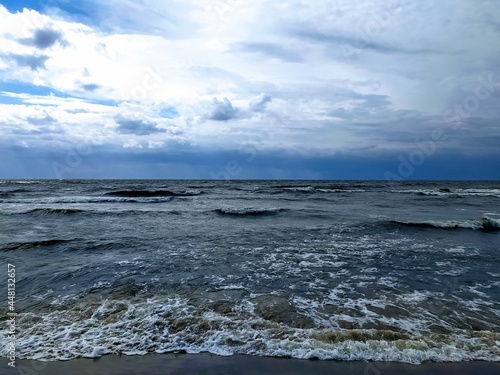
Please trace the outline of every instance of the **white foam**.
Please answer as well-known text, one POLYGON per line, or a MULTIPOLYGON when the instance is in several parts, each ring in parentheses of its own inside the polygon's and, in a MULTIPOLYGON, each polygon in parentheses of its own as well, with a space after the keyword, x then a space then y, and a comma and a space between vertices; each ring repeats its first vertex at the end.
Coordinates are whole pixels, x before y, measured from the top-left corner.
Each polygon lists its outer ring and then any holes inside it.
POLYGON ((470 268, 466 267, 456 267, 454 268, 450 268, 443 270, 436 270, 434 273, 441 276, 459 276, 465 274, 468 270, 470 268))
MULTIPOLYGON (((418 363, 425 361, 455 361, 478 360, 500 361, 500 334, 489 332, 474 332, 457 329, 450 335, 432 335, 422 331, 413 333, 408 339, 403 336, 388 340, 383 332, 371 329, 347 330, 335 327, 336 319, 343 319, 356 323, 355 317, 344 314, 322 316, 319 312, 311 315, 320 326, 309 329, 292 328, 262 319, 254 314, 252 301, 247 300, 236 306, 229 317, 210 311, 200 312, 185 299, 159 297, 142 301, 88 301, 76 302, 73 309, 38 314, 30 313, 20 314, 19 322, 23 327, 18 336, 18 358, 49 360, 63 360, 80 357, 95 358, 108 354, 142 355, 153 352, 160 353, 180 351, 191 353, 208 352, 219 355, 231 355, 235 353, 268 356, 290 356, 296 358, 311 358, 349 360, 376 360, 418 363)), ((418 322, 408 318, 382 317, 365 307, 372 306, 383 309, 389 306, 385 300, 353 300, 337 294, 334 299, 351 308, 363 307, 364 316, 357 318, 366 322, 378 320, 387 324, 397 324, 408 333, 418 328, 418 322)), ((296 297, 291 300, 301 314, 318 311, 325 306, 325 301, 296 297)), ((415 295, 410 300, 422 300, 427 296, 415 295)), ((4 345, 0 350, 0 355, 6 356, 6 349, 4 345)), ((5 331, 1 331, 0 341, 5 341, 5 331)), ((341 285, 342 290, 350 289, 348 285, 341 285)), ((425 326, 429 322, 419 322, 425 326)))
POLYGON ((487 196, 496 197, 500 197, 500 189, 451 189, 450 191, 446 191, 438 189, 411 189, 407 190, 401 190, 395 192, 402 193, 417 193, 429 196, 474 196, 489 197, 487 196))
POLYGON ((491 196, 500 197, 500 189, 457 189, 457 192, 459 192, 459 194, 469 195, 482 196, 491 196))
POLYGON ((398 297, 403 301, 406 302, 421 302, 433 296, 432 292, 426 291, 421 291, 415 290, 415 291, 404 294, 398 297))
POLYGON ((381 277, 377 282, 378 284, 386 286, 391 288, 395 288, 399 285, 398 280, 397 278, 388 276, 386 277, 381 277))
POLYGON ((144 263, 139 260, 142 258, 138 257, 131 260, 125 260, 113 262, 116 264, 120 266, 137 266, 141 264, 143 264, 144 263))
POLYGON ((315 190, 315 188, 311 186, 306 186, 308 187, 287 187, 283 189, 288 190, 296 192, 314 192, 315 190))
POLYGON ((456 246, 449 248, 444 249, 445 252, 452 253, 462 254, 466 253, 466 249, 464 246, 460 245, 461 246, 456 246))
POLYGON ((219 286, 217 289, 222 290, 243 290, 247 287, 241 284, 230 284, 228 285, 219 286))
POLYGON ((332 189, 322 188, 318 188, 317 190, 318 192, 329 193, 344 193, 361 192, 366 192, 366 190, 358 189, 332 189))
POLYGON ((36 184, 40 183, 40 181, 32 180, 20 180, 16 181, 5 181, 2 183, 15 184, 36 184))
POLYGON ((483 221, 486 221, 486 223, 494 227, 499 228, 500 228, 500 219, 496 219, 489 217, 485 215, 483 217, 483 221))
POLYGON ((424 223, 426 223, 436 227, 443 228, 457 228, 472 229, 477 230, 482 228, 482 226, 480 222, 476 220, 448 220, 446 221, 424 221, 424 223))

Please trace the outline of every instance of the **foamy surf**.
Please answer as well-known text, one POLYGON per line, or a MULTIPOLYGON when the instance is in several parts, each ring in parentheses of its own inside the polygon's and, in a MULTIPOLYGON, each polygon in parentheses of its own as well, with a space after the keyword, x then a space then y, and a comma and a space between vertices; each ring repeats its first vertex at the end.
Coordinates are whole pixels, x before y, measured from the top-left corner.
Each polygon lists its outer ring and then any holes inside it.
MULTIPOLYGON (((245 300, 237 304, 226 301, 198 306, 192 304, 185 298, 155 298, 144 301, 132 300, 93 300, 89 298, 71 305, 61 306, 53 311, 21 313, 18 318, 18 324, 23 327, 17 336, 18 358, 48 361, 81 358, 96 358, 108 354, 141 355, 152 353, 169 353, 174 352, 197 353, 206 352, 223 356, 239 354, 307 359, 393 361, 417 364, 428 361, 451 362, 475 360, 500 361, 500 333, 457 329, 449 333, 411 333, 403 330, 377 329, 348 329, 319 326, 300 328, 280 321, 276 316, 279 312, 264 314, 254 300, 245 300)), ((5 345, 0 352, 0 356, 7 356, 5 345)), ((2 343, 7 339, 3 331, 0 335, 2 343)))

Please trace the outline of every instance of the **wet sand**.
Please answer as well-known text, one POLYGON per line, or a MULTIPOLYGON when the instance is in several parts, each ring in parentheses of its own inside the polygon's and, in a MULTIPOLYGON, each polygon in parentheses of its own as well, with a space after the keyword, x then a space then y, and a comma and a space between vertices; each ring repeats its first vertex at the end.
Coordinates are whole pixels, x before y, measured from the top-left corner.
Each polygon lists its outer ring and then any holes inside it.
POLYGON ((15 374, 32 375, 65 375, 69 374, 90 375, 115 375, 136 374, 165 375, 212 374, 223 375, 227 374, 250 375, 272 374, 293 375, 302 375, 306 374, 319 375, 359 375, 393 375, 400 374, 411 375, 424 374, 428 375, 447 374, 463 375, 468 374, 495 375, 500 374, 500 362, 494 362, 427 363, 419 365, 412 365, 400 363, 320 361, 262 357, 239 355, 224 357, 207 354, 190 355, 184 354, 157 354, 142 356, 107 356, 97 359, 77 359, 69 361, 49 362, 43 362, 27 360, 16 360, 16 368, 9 367, 5 358, 0 359, 0 373, 7 375, 15 374))

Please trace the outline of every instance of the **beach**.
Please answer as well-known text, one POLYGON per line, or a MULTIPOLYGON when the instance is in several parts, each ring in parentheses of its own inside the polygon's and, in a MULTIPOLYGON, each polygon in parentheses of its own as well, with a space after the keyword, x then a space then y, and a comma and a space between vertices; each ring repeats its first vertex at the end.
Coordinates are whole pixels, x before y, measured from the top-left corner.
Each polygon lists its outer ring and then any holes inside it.
POLYGON ((43 362, 27 360, 17 360, 15 369, 8 367, 5 359, 0 359, 0 367, 4 375, 19 374, 28 375, 65 375, 69 374, 88 375, 132 375, 136 374, 163 375, 176 375, 205 374, 230 375, 234 374, 249 375, 275 374, 280 375, 302 375, 306 374, 317 375, 394 375, 398 374, 415 375, 439 375, 443 374, 466 375, 497 375, 500 371, 500 363, 491 363, 478 361, 458 363, 426 363, 417 365, 389 362, 359 362, 300 360, 285 358, 257 357, 238 355, 226 357, 204 354, 191 355, 185 354, 169 354, 157 355, 153 354, 144 356, 105 356, 98 359, 76 359, 68 361, 50 362, 43 362))

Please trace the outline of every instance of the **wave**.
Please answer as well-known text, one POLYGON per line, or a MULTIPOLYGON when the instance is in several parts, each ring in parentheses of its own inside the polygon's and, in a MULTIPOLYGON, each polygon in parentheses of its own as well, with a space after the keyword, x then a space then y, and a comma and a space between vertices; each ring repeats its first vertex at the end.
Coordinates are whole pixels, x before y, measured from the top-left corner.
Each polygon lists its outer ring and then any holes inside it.
POLYGON ((483 218, 475 220, 455 220, 433 221, 423 221, 417 222, 405 221, 393 220, 389 221, 390 224, 394 224, 399 225, 413 227, 429 228, 446 229, 463 229, 480 230, 486 232, 500 231, 500 219, 495 219, 487 217, 483 217, 483 218))
MULTIPOLYGON (((225 356, 237 354, 291 358, 353 361, 359 360, 393 361, 417 364, 428 361, 441 362, 453 362, 475 360, 500 361, 500 332, 457 330, 453 332, 439 334, 398 331, 387 328, 355 329, 315 326, 302 319, 300 313, 292 314, 287 321, 282 310, 284 302, 270 300, 267 305, 251 299, 239 302, 228 300, 218 300, 196 307, 191 300, 177 296, 156 296, 146 301, 137 299, 119 298, 101 300, 90 296, 86 298, 67 299, 64 309, 50 308, 19 313, 18 320, 22 327, 17 336, 19 358, 49 361, 66 360, 80 357, 97 358, 107 354, 144 355, 151 353, 168 353, 183 352, 192 354, 204 352, 225 356)), ((0 356, 7 357, 7 345, 0 347, 0 356)))
POLYGON ((24 189, 9 189, 11 190, 6 190, 0 191, 0 197, 11 197, 17 195, 17 193, 21 193, 30 192, 30 190, 24 189))
POLYGON ((318 193, 319 192, 328 193, 351 193, 366 192, 366 190, 362 189, 340 189, 322 188, 317 188, 318 193))
POLYGON ((282 188, 282 189, 294 192, 309 193, 315 192, 317 190, 312 186, 285 186, 280 188, 282 188))
POLYGON ((330 185, 326 186, 322 185, 316 186, 299 186, 281 185, 277 188, 283 189, 289 191, 301 193, 314 193, 318 192, 323 193, 343 193, 362 192, 367 191, 363 189, 358 189, 350 187, 344 186, 330 185))
POLYGON ((64 209, 44 208, 37 208, 23 213, 26 214, 45 214, 50 215, 59 214, 63 215, 68 214, 75 214, 85 212, 84 210, 76 209, 64 209))
POLYGON ((240 216, 261 216, 274 215, 280 212, 286 211, 286 209, 280 209, 272 208, 268 209, 246 208, 221 208, 214 210, 214 211, 221 215, 240 216))
POLYGON ((485 197, 500 197, 500 189, 460 189, 442 188, 437 189, 421 189, 401 190, 396 192, 401 193, 409 193, 416 194, 422 196, 429 196, 452 197, 468 197, 472 196, 485 197))
POLYGON ((115 197, 79 196, 74 197, 68 197, 46 198, 38 199, 16 200, 5 200, 4 203, 19 204, 45 204, 49 205, 56 204, 91 204, 114 203, 160 203, 172 201, 173 196, 145 197, 129 198, 117 196, 115 197))
POLYGON ((32 190, 22 188, 18 188, 16 189, 5 191, 7 193, 21 193, 32 192, 32 190))
POLYGON ((37 184, 41 183, 41 181, 33 180, 2 180, 4 181, 0 181, 0 184, 37 184))
POLYGON ((168 190, 124 190, 122 191, 115 191, 106 193, 106 195, 112 196, 125 197, 139 198, 144 197, 178 197, 193 196, 200 195, 202 191, 191 190, 193 191, 178 191, 176 192, 168 190))
POLYGON ((35 248, 52 246, 61 244, 71 242, 71 240, 54 239, 50 240, 33 241, 25 242, 18 242, 8 243, 0 247, 0 251, 6 251, 23 250, 35 248))

